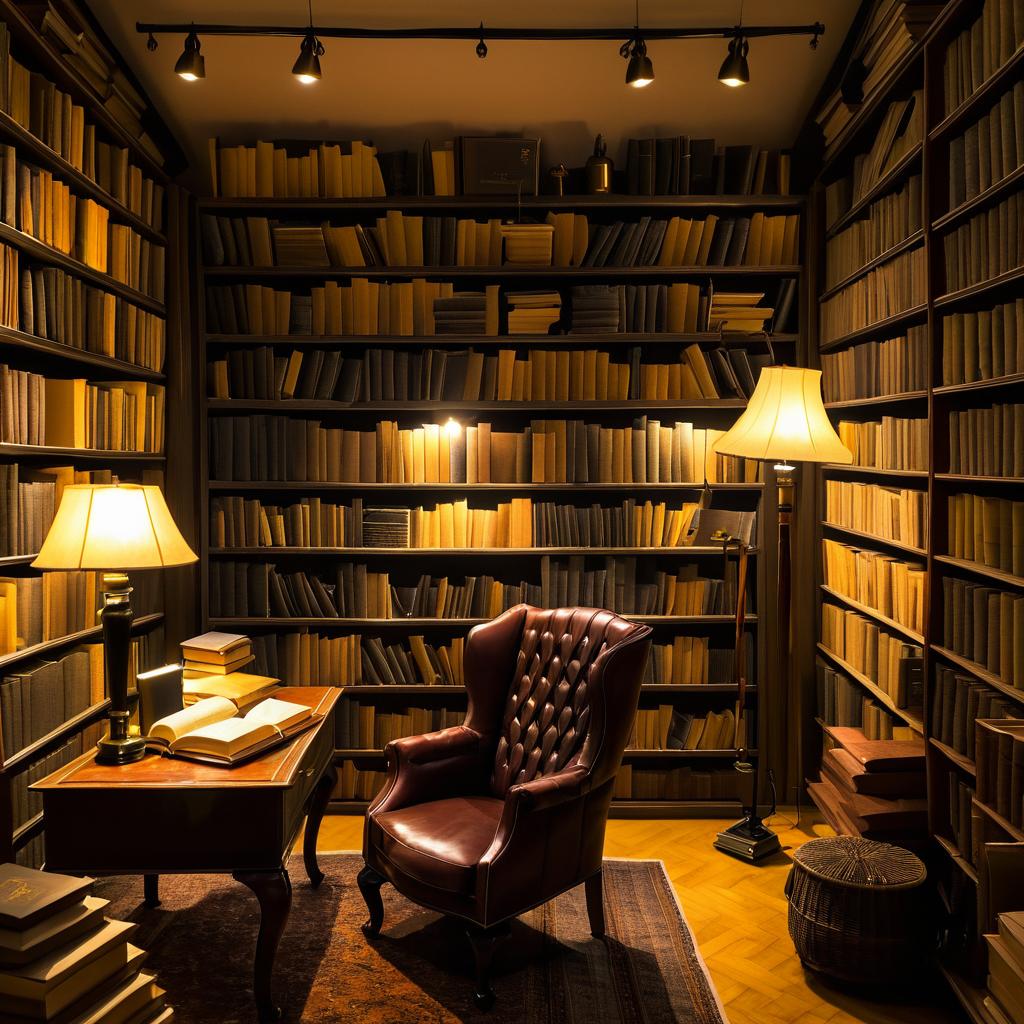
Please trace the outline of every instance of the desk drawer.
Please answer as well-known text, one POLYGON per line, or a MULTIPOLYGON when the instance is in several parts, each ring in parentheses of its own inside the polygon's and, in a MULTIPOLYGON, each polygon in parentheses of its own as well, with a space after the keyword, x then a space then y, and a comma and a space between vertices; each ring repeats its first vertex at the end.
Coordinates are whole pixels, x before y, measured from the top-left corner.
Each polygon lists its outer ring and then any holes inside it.
POLYGON ((306 751, 297 771, 297 782, 285 795, 283 811, 283 819, 286 835, 293 835, 297 830, 305 812, 307 803, 317 782, 333 759, 334 743, 333 728, 321 727, 315 740, 306 751))

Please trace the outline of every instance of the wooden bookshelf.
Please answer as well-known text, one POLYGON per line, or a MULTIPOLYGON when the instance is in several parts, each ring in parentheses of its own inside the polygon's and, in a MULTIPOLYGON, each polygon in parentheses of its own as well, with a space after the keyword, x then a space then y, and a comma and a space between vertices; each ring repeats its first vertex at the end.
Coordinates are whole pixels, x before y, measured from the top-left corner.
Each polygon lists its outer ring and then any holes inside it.
MULTIPOLYGON (((106 210, 111 224, 127 227, 146 243, 166 248, 171 240, 166 213, 176 189, 164 168, 134 133, 125 129, 90 83, 32 23, 33 14, 11 0, 0 0, 0 18, 8 27, 12 56, 31 71, 48 80, 84 109, 86 123, 95 127, 96 142, 126 148, 128 161, 157 186, 162 207, 159 230, 21 124, 6 110, 0 110, 0 141, 14 150, 18 162, 50 173, 78 199, 91 200, 106 210)), ((31 772, 100 726, 109 701, 94 701, 90 707, 71 715, 44 734, 13 750, 5 750, 0 768, 0 858, 40 866, 46 825, 40 812, 16 819, 15 797, 31 772)), ((94 382, 128 380, 166 385, 174 366, 171 345, 167 345, 167 366, 156 369, 35 335, 26 329, 0 326, 0 363, 48 377, 84 377, 94 382)), ((162 319, 176 316, 169 287, 166 304, 8 224, 1 223, 0 241, 18 252, 20 268, 56 268, 72 278, 162 319)), ((1 443, 0 461, 32 469, 71 465, 80 470, 108 470, 132 478, 144 471, 163 471, 167 462, 165 454, 1 443)), ((60 658, 87 644, 102 641, 102 627, 97 625, 0 655, 0 678, 24 671, 33 663, 60 658)), ((153 611, 136 615, 132 630, 142 638, 165 626, 163 590, 158 586, 153 611)), ((147 130, 154 129, 161 151, 166 142, 171 163, 180 165, 180 155, 143 93, 147 130)), ((31 566, 34 554, 0 556, 0 565, 7 576, 27 577, 38 573, 31 566)), ((138 84, 110 47, 116 66, 134 87, 138 84)), ((85 311, 75 318, 86 325, 85 311)))
MULTIPOLYGON (((625 497, 672 502, 710 495, 712 507, 758 510, 757 556, 776 540, 763 532, 763 483, 705 483, 704 479, 677 483, 384 483, 220 480, 203 471, 203 626, 271 634, 308 628, 322 635, 351 634, 386 637, 389 644, 418 631, 437 638, 463 636, 479 619, 258 618, 219 616, 211 612, 208 565, 218 559, 328 561, 395 561, 394 575, 438 574, 439 560, 467 566, 492 562, 491 574, 507 582, 522 577, 530 580, 542 557, 637 557, 638 575, 657 562, 702 565, 701 576, 719 576, 720 548, 542 547, 516 549, 211 548, 204 512, 212 498, 224 495, 259 495, 284 504, 306 495, 379 497, 391 506, 468 498, 481 507, 493 507, 492 501, 527 495, 577 505, 616 505, 625 497)), ((743 286, 773 294, 782 278, 803 276, 803 265, 766 266, 602 267, 439 266, 326 268, 205 266, 199 256, 198 290, 237 281, 282 286, 362 277, 378 280, 453 280, 466 290, 495 282, 507 289, 547 286, 565 296, 574 284, 715 281, 718 291, 743 286)), ((513 423, 554 416, 612 425, 627 422, 629 415, 692 421, 696 427, 728 428, 745 406, 744 400, 509 402, 361 402, 261 400, 204 398, 202 454, 208 460, 208 427, 213 418, 233 414, 320 414, 334 426, 360 425, 363 430, 377 418, 402 416, 402 426, 435 421, 437 416, 486 414, 513 423)), ((484 351, 552 347, 616 352, 640 345, 647 363, 667 360, 660 352, 696 344, 704 348, 742 348, 794 362, 802 331, 770 335, 649 333, 383 336, 235 335, 208 332, 202 315, 197 326, 201 366, 229 351, 271 345, 279 352, 338 348, 356 353, 375 348, 471 348, 484 351)), ((507 197, 400 197, 375 199, 214 199, 199 201, 199 214, 292 218, 296 221, 372 224, 387 210, 432 214, 507 216, 517 205, 507 197)), ((652 216, 699 216, 706 212, 802 212, 802 197, 723 196, 613 197, 531 197, 520 204, 524 216, 542 216, 549 210, 585 212, 594 221, 652 216)), ((677 634, 710 636, 723 643, 734 620, 731 615, 671 616, 628 616, 654 626, 660 644, 677 634)), ((737 801, 615 800, 613 812, 634 816, 736 813, 737 801)), ((462 687, 435 686, 345 685, 344 697, 376 702, 421 695, 448 702, 461 698, 462 687)), ((685 700, 697 708, 710 701, 731 705, 732 686, 647 684, 642 699, 685 700)), ((637 752, 627 752, 627 760, 655 768, 691 761, 727 769, 734 752, 637 752)), ((755 613, 746 619, 755 644, 755 683, 766 654, 755 613)), ((766 599, 760 558, 753 564, 754 609, 766 599)), ((337 799, 331 805, 339 813, 363 813, 366 801, 337 799)), ((366 764, 367 752, 350 752, 366 764)))
MULTIPOLYGON (((809 202, 810 224, 824 222, 824 187, 848 173, 855 155, 870 148, 872 127, 890 101, 907 97, 914 88, 924 90, 923 144, 916 145, 834 224, 822 229, 809 250, 808 285, 825 299, 890 255, 923 244, 926 262, 924 301, 897 315, 810 348, 822 353, 897 336, 916 323, 926 325, 927 387, 917 392, 828 404, 834 421, 851 409, 862 418, 883 414, 927 418, 929 469, 911 473, 829 465, 820 471, 818 541, 827 536, 904 560, 923 560, 927 569, 924 631, 910 631, 820 584, 817 598, 850 607, 922 648, 924 671, 924 719, 910 722, 924 736, 928 786, 929 870, 950 915, 954 916, 954 894, 966 884, 983 903, 985 878, 950 836, 949 780, 975 788, 976 764, 938 736, 935 705, 940 668, 981 683, 1024 713, 1024 691, 952 649, 945 634, 943 580, 953 578, 1018 594, 1024 586, 1023 578, 948 553, 949 497, 957 492, 1016 499, 1024 479, 949 472, 950 411, 1018 401, 1024 374, 1014 372, 966 383, 944 383, 944 316, 987 309, 1019 296, 1024 269, 1018 267, 958 288, 946 284, 946 244, 950 234, 1023 188, 1024 167, 994 169, 973 195, 957 181, 950 147, 1019 79, 1024 60, 1022 45, 968 97, 947 111, 944 74, 947 47, 979 16, 983 5, 965 0, 950 0, 919 41, 827 154, 809 202), (871 201, 898 191, 909 173, 922 174, 920 229, 827 291, 814 288, 824 266, 825 241, 867 215, 871 201), (919 489, 927 494, 926 540, 922 547, 913 547, 830 524, 824 505, 824 479, 844 478, 896 488, 919 489)), ((969 950, 946 950, 943 971, 958 1001, 975 1024, 993 1024, 985 1005, 984 943, 977 934, 969 950)), ((1024 834, 975 797, 973 805, 985 822, 982 839, 1024 842, 1024 834)), ((882 703, 884 696, 867 679, 818 643, 818 651, 827 662, 882 703)), ((841 830, 850 824, 822 808, 832 824, 841 830)), ((890 712, 906 721, 906 712, 889 705, 890 712)), ((1023 445, 1024 436, 1008 442, 1023 445)))

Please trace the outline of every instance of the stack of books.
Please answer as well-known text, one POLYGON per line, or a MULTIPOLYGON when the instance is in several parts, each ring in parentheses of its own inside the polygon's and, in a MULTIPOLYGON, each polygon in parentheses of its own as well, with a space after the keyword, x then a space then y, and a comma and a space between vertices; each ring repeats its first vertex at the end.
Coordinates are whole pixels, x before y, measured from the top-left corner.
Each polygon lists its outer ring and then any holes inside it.
POLYGON ((104 917, 108 901, 89 895, 94 880, 47 873, 11 864, 0 865, 0 1000, 4 1021, 47 1021, 53 1024, 99 1024, 110 1020, 146 1024, 164 1024, 174 1016, 152 974, 139 971, 146 954, 129 941, 137 926, 104 917))
POLYGON ((868 740, 859 728, 828 727, 826 731, 830 744, 823 757, 820 781, 809 785, 813 798, 837 832, 911 847, 927 839, 927 812, 924 745, 922 740, 868 740))
POLYGON ((1016 911, 998 914, 998 934, 984 935, 989 949, 988 963, 989 971, 987 984, 989 995, 985 997, 984 1004, 995 1024, 1007 1024, 1024 1019, 1024 912, 1016 911))
POLYGON ((620 306, 618 289, 613 286, 590 285, 572 288, 572 316, 570 334, 594 333, 617 333, 619 329, 620 306))
POLYGON ((555 227, 552 222, 542 224, 507 224, 500 227, 501 236, 504 240, 505 262, 509 265, 551 265, 555 227))
POLYGON ((434 330, 436 334, 496 335, 498 331, 498 286, 487 286, 486 292, 459 292, 447 297, 435 298, 433 302, 433 312, 434 330))
POLYGON ((212 631, 182 642, 181 646, 184 661, 183 680, 183 702, 186 707, 211 697, 228 698, 242 711, 272 695, 279 683, 279 679, 239 671, 254 660, 252 642, 248 636, 212 631))
POLYGON ((775 309, 758 305, 764 299, 764 293, 735 293, 715 292, 712 298, 709 315, 709 328, 713 331, 751 333, 764 332, 766 322, 774 315, 775 309))
POLYGON ((508 310, 508 333, 513 335, 518 334, 547 334, 552 326, 558 323, 561 313, 561 299, 558 292, 548 291, 527 291, 507 294, 508 310))
POLYGON ((363 513, 362 534, 364 545, 368 547, 391 548, 408 548, 410 539, 410 518, 411 510, 407 508, 379 508, 366 508, 363 513))

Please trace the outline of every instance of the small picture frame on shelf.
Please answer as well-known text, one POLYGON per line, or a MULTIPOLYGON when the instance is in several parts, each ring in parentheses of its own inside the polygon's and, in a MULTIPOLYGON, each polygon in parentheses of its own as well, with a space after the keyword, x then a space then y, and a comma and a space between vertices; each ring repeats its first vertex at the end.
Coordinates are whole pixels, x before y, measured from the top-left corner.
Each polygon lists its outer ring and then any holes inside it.
POLYGON ((462 136, 459 140, 459 157, 461 189, 463 195, 508 195, 537 196, 539 188, 539 139, 507 136, 486 136, 480 137, 462 136))

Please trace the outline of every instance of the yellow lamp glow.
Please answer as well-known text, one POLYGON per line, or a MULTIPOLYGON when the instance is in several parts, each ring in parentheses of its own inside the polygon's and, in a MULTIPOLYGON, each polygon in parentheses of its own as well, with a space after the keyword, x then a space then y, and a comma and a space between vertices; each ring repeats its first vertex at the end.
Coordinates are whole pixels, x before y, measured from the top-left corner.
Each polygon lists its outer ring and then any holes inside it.
POLYGON ((781 462, 811 462, 852 463, 853 455, 840 439, 828 418, 822 399, 819 370, 781 366, 763 368, 746 409, 733 426, 714 445, 714 450, 720 454, 781 462))
POLYGON ((446 432, 450 438, 457 437, 461 432, 461 424, 453 418, 449 418, 445 425, 446 432))

